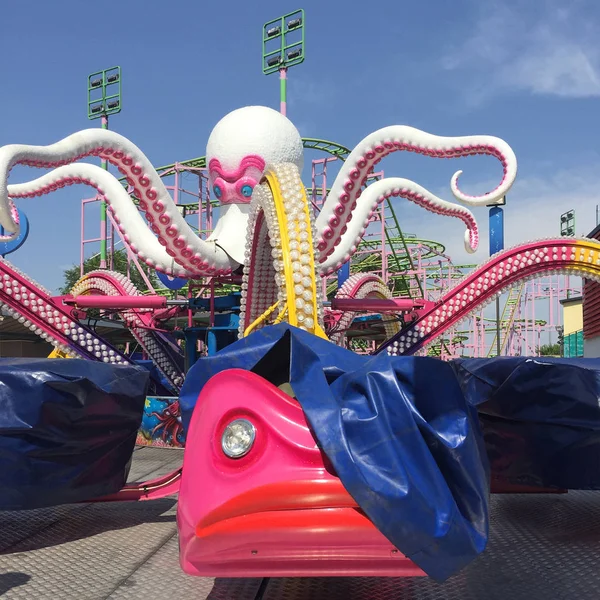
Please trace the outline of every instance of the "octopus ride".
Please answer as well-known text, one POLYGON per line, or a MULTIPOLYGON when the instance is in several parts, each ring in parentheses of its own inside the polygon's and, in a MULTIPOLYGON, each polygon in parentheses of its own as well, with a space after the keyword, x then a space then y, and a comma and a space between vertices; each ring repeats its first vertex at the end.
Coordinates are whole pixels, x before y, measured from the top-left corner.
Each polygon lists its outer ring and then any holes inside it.
MULTIPOLYGON (((408 126, 388 126, 365 137, 347 157, 318 215, 314 215, 301 179, 304 146, 293 122, 272 109, 253 105, 230 112, 215 126, 208 140, 206 155, 211 187, 220 204, 219 221, 208 239, 199 238, 182 216, 149 160, 133 143, 113 131, 85 129, 49 146, 8 145, 0 149, 0 223, 9 237, 19 235, 18 213, 12 200, 47 193, 58 187, 84 182, 106 197, 125 244, 144 264, 173 277, 193 278, 234 275, 242 281, 238 340, 215 355, 198 359, 185 376, 178 399, 186 439, 182 469, 154 481, 130 484, 98 501, 147 500, 179 492, 178 515, 181 566, 186 573, 203 576, 430 576, 442 581, 461 569, 486 548, 488 522, 487 501, 495 465, 480 423, 486 394, 473 384, 471 364, 453 364, 413 354, 517 281, 549 273, 566 273, 600 281, 600 243, 587 239, 552 239, 531 241, 491 257, 435 303, 424 303, 414 320, 388 332, 389 339, 372 355, 357 355, 339 346, 337 334, 328 337, 327 314, 320 292, 320 278, 333 273, 352 258, 378 204, 390 197, 404 198, 436 214, 460 219, 465 225, 464 244, 469 253, 478 249, 479 233, 474 214, 464 206, 487 206, 504 197, 517 178, 517 157, 505 141, 491 136, 440 137, 408 126), (461 204, 445 201, 409 179, 393 177, 365 185, 377 162, 398 150, 447 159, 478 154, 493 156, 503 165, 502 179, 493 191, 476 196, 466 195, 458 185, 460 170, 451 178, 450 191, 461 204), (18 164, 54 169, 42 177, 22 184, 8 185, 9 169, 18 164), (78 160, 96 155, 118 167, 137 199, 137 206, 113 174, 78 160)), ((390 300, 386 285, 371 275, 362 297, 390 300)), ((352 303, 359 280, 352 276, 338 296, 352 303)), ((562 482, 538 479, 538 490, 557 491, 562 482)), ((491 491, 525 490, 496 482, 491 491)), ((83 298, 83 288, 72 295, 75 307, 83 298)))

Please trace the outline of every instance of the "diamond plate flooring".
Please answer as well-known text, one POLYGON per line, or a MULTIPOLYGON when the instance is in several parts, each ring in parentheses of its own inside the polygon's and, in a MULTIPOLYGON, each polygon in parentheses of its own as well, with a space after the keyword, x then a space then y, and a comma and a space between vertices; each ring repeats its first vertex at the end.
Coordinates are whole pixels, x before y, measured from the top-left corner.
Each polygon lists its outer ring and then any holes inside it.
MULTIPOLYGON (((0 597, 7 600, 100 600, 139 597, 157 599, 174 597, 197 600, 254 599, 261 580, 218 580, 187 577, 179 568, 175 515, 177 498, 168 498, 149 502, 68 505, 55 508, 18 512, 0 512, 0 597)), ((182 461, 182 450, 142 447, 135 450, 129 480, 151 479, 176 468, 182 461)))
POLYGON ((438 584, 427 578, 418 578, 282 579, 271 579, 264 600, 469 600, 600 600, 600 492, 571 492, 563 495, 517 495, 493 496, 491 502, 491 522, 489 543, 485 552, 464 570, 443 584, 438 584))
MULTIPOLYGON (((600 492, 572 492, 566 495, 524 495, 496 496, 492 498, 490 540, 486 552, 466 569, 441 586, 426 578, 335 578, 271 579, 265 587, 259 579, 209 579, 185 576, 179 568, 175 517, 176 497, 149 502, 74 505, 23 512, 0 512, 0 596, 8 600, 69 599, 100 600, 133 598, 199 600, 380 600, 507 600, 600 600, 600 492)), ((135 450, 130 479, 148 479, 169 471, 181 463, 182 451, 171 449, 143 447, 135 450)))

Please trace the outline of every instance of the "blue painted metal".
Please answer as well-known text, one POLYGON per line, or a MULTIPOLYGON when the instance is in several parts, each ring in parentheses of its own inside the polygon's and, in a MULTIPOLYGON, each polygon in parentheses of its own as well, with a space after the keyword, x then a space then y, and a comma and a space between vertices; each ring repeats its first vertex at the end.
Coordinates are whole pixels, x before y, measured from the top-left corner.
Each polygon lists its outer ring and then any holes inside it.
POLYGON ((503 209, 497 205, 490 208, 489 215, 489 235, 490 255, 496 254, 504 249, 504 228, 503 209))
MULTIPOLYGON (((25 214, 21 209, 17 209, 20 222, 20 234, 15 238, 8 241, 0 241, 0 254, 2 257, 15 251, 20 248, 27 239, 29 232, 29 223, 25 214)), ((0 225, 0 235, 5 235, 5 229, 0 225)))
POLYGON ((353 322, 369 322, 373 321, 374 322, 381 321, 381 315, 361 315, 361 316, 354 317, 353 322))
MULTIPOLYGON (((214 298, 214 309, 216 312, 229 311, 239 309, 241 299, 241 295, 239 292, 235 292, 228 295, 214 298)), ((190 309, 210 311, 211 307, 211 302, 210 298, 192 298, 189 305, 190 309)))
MULTIPOLYGON (((490 256, 496 254, 504 249, 504 230, 503 209, 499 206, 491 206, 489 213, 489 236, 490 256)), ((501 334, 500 311, 500 296, 496 295, 495 301, 496 315, 496 356, 500 356, 501 352, 501 334)))
POLYGON ((186 372, 196 361, 196 344, 199 339, 203 340, 207 346, 208 355, 213 355, 223 348, 236 341, 239 324, 239 314, 231 312, 215 315, 213 326, 198 326, 187 328, 182 332, 186 341, 186 372))
POLYGON ((346 262, 338 271, 338 288, 340 288, 350 276, 350 262, 346 262))
POLYGON ((192 328, 184 330, 185 348, 185 367, 186 373, 196 361, 196 345, 198 337, 196 332, 192 328))
POLYGON ((167 289, 174 290, 180 289, 185 286, 188 282, 188 280, 183 278, 172 277, 165 274, 157 271, 157 276, 159 280, 164 284, 167 289))
POLYGON ((207 352, 209 356, 211 356, 217 353, 217 337, 216 333, 214 329, 209 329, 207 333, 207 352))

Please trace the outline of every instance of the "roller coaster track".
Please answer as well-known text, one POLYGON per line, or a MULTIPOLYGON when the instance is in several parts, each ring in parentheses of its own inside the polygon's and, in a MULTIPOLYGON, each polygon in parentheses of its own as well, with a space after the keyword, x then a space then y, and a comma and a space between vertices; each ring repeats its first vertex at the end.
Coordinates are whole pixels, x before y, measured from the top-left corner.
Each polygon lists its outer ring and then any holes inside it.
POLYGON ((492 257, 467 276, 441 298, 432 308, 421 314, 419 318, 381 345, 375 353, 386 351, 393 355, 404 355, 411 354, 428 345, 450 328, 467 318, 477 310, 493 301, 495 295, 518 283, 548 274, 565 274, 600 281, 600 242, 585 238, 559 238, 534 241, 500 252, 492 257))
MULTIPOLYGON (((500 355, 504 355, 506 350, 513 326, 515 322, 515 318, 520 306, 521 298, 525 285, 523 281, 519 286, 514 287, 510 289, 500 320, 502 332, 500 339, 500 355)), ((488 357, 496 356, 496 351, 498 335, 498 331, 496 330, 488 353, 488 357)))
POLYGON ((93 329, 79 322, 73 315, 71 309, 63 305, 61 301, 53 298, 49 291, 45 289, 6 260, 0 260, 0 303, 9 315, 37 335, 50 343, 60 351, 70 357, 81 358, 115 364, 132 364, 131 360, 96 334, 93 329))
MULTIPOLYGON (((175 390, 180 389, 184 378, 183 357, 177 345, 171 342, 165 333, 161 333, 155 329, 151 309, 134 309, 119 311, 131 333, 153 362, 175 390)), ((82 295, 95 294, 113 296, 142 296, 135 286, 125 275, 107 270, 96 270, 86 274, 76 283, 71 292, 72 297, 82 295)))
MULTIPOLYGON (((381 278, 373 274, 354 274, 341 286, 335 298, 367 299, 365 298, 392 298, 392 294, 381 278)), ((332 341, 340 346, 344 339, 345 332, 351 325, 358 313, 349 311, 343 313, 336 324, 334 328, 329 334, 332 341)), ((387 337, 391 337, 399 331, 399 321, 393 320, 390 316, 384 317, 383 323, 387 337)))
MULTIPOLYGON (((93 328, 80 322, 71 308, 63 304, 62 299, 54 298, 51 293, 6 260, 0 260, 0 303, 7 314, 44 340, 53 345, 56 351, 50 355, 78 358, 115 364, 136 364, 132 360, 97 334, 93 328)), ((132 314, 125 319, 132 328, 133 334, 170 382, 175 392, 182 383, 181 374, 171 374, 172 364, 177 364, 176 352, 160 334, 147 327, 147 323, 139 315, 132 314)), ((123 275, 102 272, 104 292, 112 285, 123 293, 134 293, 131 282, 123 275)), ((90 291, 95 287, 90 286, 90 291)))

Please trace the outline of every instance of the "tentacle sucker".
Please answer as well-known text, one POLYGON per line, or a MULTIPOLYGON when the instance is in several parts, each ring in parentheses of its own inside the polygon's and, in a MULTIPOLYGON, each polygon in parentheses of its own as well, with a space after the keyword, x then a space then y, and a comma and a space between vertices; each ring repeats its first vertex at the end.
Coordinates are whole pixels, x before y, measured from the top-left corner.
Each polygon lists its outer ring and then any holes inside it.
POLYGON ((321 263, 333 253, 336 245, 340 242, 348 227, 361 194, 361 189, 373 167, 384 157, 393 152, 403 150, 440 158, 451 158, 479 154, 488 154, 497 157, 502 163, 504 172, 501 182, 493 191, 479 196, 467 196, 457 186, 458 173, 452 178, 451 189, 456 198, 463 202, 475 205, 489 204, 503 197, 512 185, 516 176, 517 164, 515 154, 507 143, 498 138, 490 136, 474 136, 446 137, 430 134, 408 126, 391 126, 379 130, 364 138, 349 155, 335 181, 317 220, 317 226, 319 233, 319 246, 321 263))
POLYGON ((456 204, 444 201, 414 182, 403 178, 385 178, 370 185, 364 190, 360 200, 353 212, 351 220, 347 223, 346 230, 340 237, 339 243, 332 252, 319 266, 321 274, 328 274, 338 269, 341 265, 349 260, 362 238, 372 216, 376 210, 379 203, 390 197, 397 196, 402 197, 434 213, 457 218, 463 221, 467 227, 464 240, 466 250, 471 253, 476 251, 479 241, 478 227, 474 215, 466 208, 456 204))
POLYGON ((139 199, 139 207, 144 212, 152 230, 158 237, 159 243, 165 247, 167 254, 185 269, 197 274, 225 275, 240 264, 233 260, 217 245, 200 239, 184 219, 149 160, 134 144, 119 134, 107 130, 91 129, 78 132, 54 144, 47 146, 9 145, 0 148, 0 223, 7 231, 14 232, 19 230, 11 215, 7 184, 8 173, 14 165, 19 164, 40 167, 56 167, 71 163, 90 155, 100 156, 118 167, 134 190, 139 199))
POLYGON ((8 193, 11 198, 25 198, 41 195, 66 186, 83 183, 93 187, 103 194, 113 210, 115 220, 126 244, 148 264, 157 270, 173 276, 191 278, 194 274, 179 266, 149 230, 141 215, 133 203, 129 195, 115 177, 98 166, 84 163, 75 163, 59 167, 37 179, 21 184, 12 184, 8 186, 8 193))

